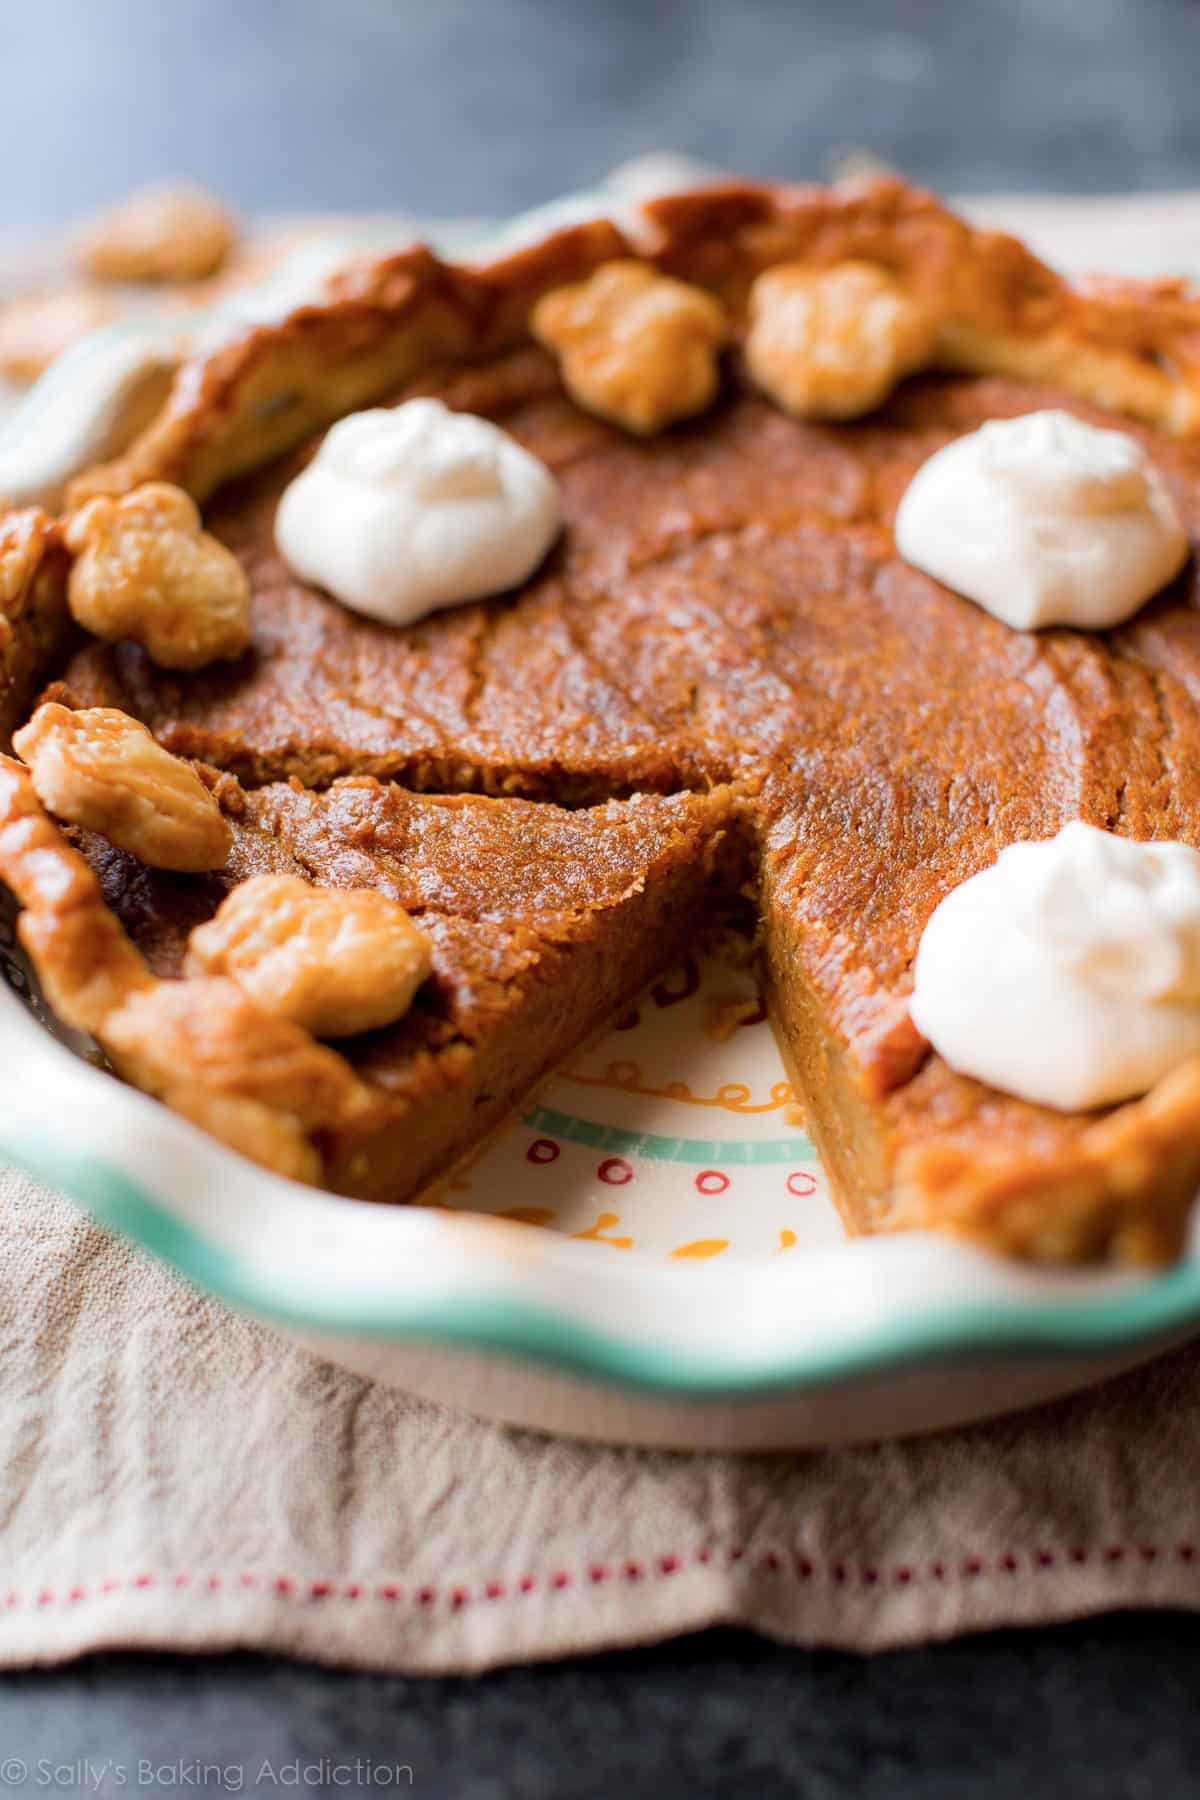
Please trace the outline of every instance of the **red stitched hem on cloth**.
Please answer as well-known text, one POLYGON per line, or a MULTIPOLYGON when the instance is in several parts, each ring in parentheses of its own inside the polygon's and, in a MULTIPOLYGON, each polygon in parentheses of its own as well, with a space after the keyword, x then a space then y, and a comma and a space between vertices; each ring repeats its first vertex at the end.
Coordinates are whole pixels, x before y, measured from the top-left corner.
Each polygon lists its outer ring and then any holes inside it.
MULTIPOLYGON (((670 1578, 689 1566, 744 1565, 750 1574, 789 1576, 801 1583, 825 1579, 837 1585, 870 1588, 975 1580, 989 1574, 1011 1577, 1084 1564, 1195 1562, 1200 1552, 1191 1540, 1172 1544, 1112 1543, 1093 1550, 1077 1545, 1062 1549, 1043 1548, 1021 1554, 1009 1552, 991 1560, 972 1554, 953 1564, 939 1558, 924 1564, 899 1564, 889 1569, 843 1561, 821 1562, 801 1553, 770 1550, 751 1556, 744 1546, 703 1546, 690 1556, 667 1552, 655 1558, 586 1564, 581 1586, 670 1578)), ((43 1587, 24 1593, 9 1589, 2 1602, 6 1610, 76 1605, 119 1592, 195 1588, 209 1593, 262 1587, 284 1598, 306 1601, 374 1599, 397 1604, 407 1599, 428 1610, 443 1602, 456 1612, 474 1603, 493 1602, 538 1591, 560 1591, 576 1583, 571 1571, 556 1567, 546 1578, 530 1573, 511 1580, 491 1579, 475 1592, 461 1585, 344 1582, 280 1575, 272 1577, 249 1571, 226 1575, 183 1572, 158 1575, 144 1571, 123 1577, 108 1577, 91 1586, 43 1587)))

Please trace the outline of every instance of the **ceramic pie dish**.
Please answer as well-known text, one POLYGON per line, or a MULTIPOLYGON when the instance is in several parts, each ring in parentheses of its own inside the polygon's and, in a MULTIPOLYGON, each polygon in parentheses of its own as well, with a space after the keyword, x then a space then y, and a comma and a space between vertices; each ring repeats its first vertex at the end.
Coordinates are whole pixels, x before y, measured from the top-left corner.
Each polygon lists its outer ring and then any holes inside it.
POLYGON ((1 929, 0 1039, 7 1067, 23 1072, 0 1123, 0 1152, 197 1285, 321 1356, 414 1394, 534 1429, 619 1443, 740 1449, 828 1444, 927 1431, 1020 1408, 1104 1379, 1185 1340, 1200 1326, 1200 1259, 1192 1251, 1162 1274, 1041 1270, 921 1232, 846 1241, 804 1129, 786 1124, 785 1078, 766 1023, 742 1026, 724 1043, 704 1036, 705 1004, 748 995, 749 981, 720 963, 678 968, 613 1032, 549 1089, 436 1207, 375 1207, 297 1186, 253 1165, 84 1059, 80 1043, 51 1018, 6 920, 1 929))
MULTIPOLYGON (((1189 1328, 1189 1262, 1162 1276, 1032 1270, 911 1228, 928 1224, 1049 1261, 1160 1260, 1180 1252, 1196 1170, 1196 1085, 1183 1069, 1168 1090, 1094 1120, 1015 1103, 952 1074, 910 1024, 905 994, 919 927, 941 895, 1012 843, 1081 816, 1136 836, 1189 827, 1185 786, 1161 778, 1186 754, 1194 719, 1165 684, 1188 685, 1190 588, 1180 581, 1123 638, 1044 641, 1008 631, 900 563, 891 547, 890 514, 912 471, 952 434, 1054 403, 1094 418, 1098 398, 1146 443, 1191 518, 1194 301, 1168 286, 1070 290, 1010 240, 972 232, 926 197, 885 182, 841 195, 727 186, 658 202, 630 238, 605 221, 567 227, 501 261, 461 272, 416 250, 340 278, 329 301, 211 351, 184 369, 162 414, 116 463, 84 474, 72 506, 168 480, 210 504, 204 523, 252 571, 253 657, 228 676, 166 674, 127 644, 50 650, 64 552, 53 520, 27 527, 26 633, 9 673, 60 676, 51 698, 71 710, 104 705, 145 721, 168 750, 217 766, 205 780, 235 829, 234 882, 269 857, 337 886, 345 859, 436 920, 435 985, 399 1036, 352 1051, 339 1082, 391 1096, 351 1126, 327 1111, 299 1120, 327 1185, 376 1199, 417 1190, 536 1084, 712 914, 707 890, 752 895, 765 929, 768 993, 844 1218, 871 1241, 821 1243, 825 1180, 795 1125, 762 1135, 787 1085, 767 1034, 753 1080, 736 1065, 705 1091, 691 1070, 643 1080, 659 1055, 647 1020, 606 1060, 569 1067, 434 1210, 369 1207, 256 1172, 96 1070, 72 1066, 72 1146, 51 1172, 70 1189, 102 1165, 104 1202, 229 1298, 321 1336, 344 1362, 526 1422, 665 1443, 807 1441, 926 1427, 1028 1401, 1123 1364, 1189 1328), (567 513, 563 551, 517 600, 388 637, 281 574, 263 539, 297 439, 367 400, 417 392, 496 419, 557 472, 567 513), (936 365, 853 425, 799 423, 755 392, 736 361, 714 410, 640 443, 564 394, 552 358, 524 338, 530 309, 618 267, 686 291, 687 329, 741 316, 748 286, 780 267, 827 269, 867 258, 921 315, 937 308, 936 365), (174 1137, 168 1208, 141 1149, 174 1137), (485 1344, 466 1393, 447 1394, 444 1370, 485 1344), (560 966, 558 1012, 517 970, 560 966), (700 1136, 690 1121, 707 1102, 730 1115, 724 1135, 700 1136), (212 1188, 217 1168, 236 1168, 241 1207, 224 1208, 212 1188), (530 897, 539 845, 563 879, 530 897), (470 1130, 451 1100, 469 1067, 470 1130), (479 881, 462 880, 464 824, 479 881), (458 1359, 428 1358, 437 1339, 458 1343, 458 1359)), ((157 980, 179 976, 186 932, 220 901, 46 826, 37 879, 9 857, 51 993, 61 992, 61 891, 99 877, 99 893, 157 980)), ((9 1153, 47 1172, 44 1043, 29 1053, 9 1153)), ((20 798, 9 845, 39 810, 20 798)))

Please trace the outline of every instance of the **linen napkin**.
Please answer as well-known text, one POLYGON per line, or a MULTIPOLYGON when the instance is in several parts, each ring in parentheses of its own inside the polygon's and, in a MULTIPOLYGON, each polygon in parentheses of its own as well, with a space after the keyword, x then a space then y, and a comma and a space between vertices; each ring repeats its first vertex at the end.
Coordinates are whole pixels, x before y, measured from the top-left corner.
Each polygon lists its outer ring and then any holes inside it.
POLYGON ((1006 1624, 1040 1622, 1129 1605, 1200 1606, 1200 1346, 1094 1391, 1020 1417, 911 1442, 783 1455, 684 1454, 587 1447, 475 1421, 339 1371, 193 1290, 151 1259, 102 1231, 68 1203, 10 1172, 0 1176, 0 1665, 55 1661, 104 1645, 210 1650, 239 1646, 340 1664, 427 1673, 460 1671, 653 1640, 714 1623, 739 1623, 784 1641, 872 1649, 1006 1624))

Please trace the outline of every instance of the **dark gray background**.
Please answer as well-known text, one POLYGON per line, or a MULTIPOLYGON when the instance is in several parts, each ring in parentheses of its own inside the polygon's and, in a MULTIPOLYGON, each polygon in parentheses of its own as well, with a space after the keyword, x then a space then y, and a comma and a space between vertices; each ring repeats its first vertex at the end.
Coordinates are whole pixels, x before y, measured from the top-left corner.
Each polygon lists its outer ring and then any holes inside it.
MULTIPOLYGON (((817 177, 839 149, 864 145, 921 180, 961 192, 997 187, 1094 191, 1200 186, 1200 9, 1184 0, 843 0, 789 5, 760 0, 236 0, 0 0, 0 230, 52 227, 144 178, 170 173, 206 179, 244 208, 378 207, 476 215, 507 212, 590 181, 629 155, 669 146, 759 175, 817 177)), ((780 1650, 731 1633, 580 1663, 439 1682, 331 1673, 252 1658, 97 1658, 75 1668, 0 1678, 0 1756, 26 1759, 28 1793, 84 1792, 80 1758, 135 1764, 201 1757, 242 1772, 247 1793, 263 1757, 411 1762, 415 1793, 475 1800, 799 1795, 841 1800, 896 1796, 1152 1796, 1166 1800, 1200 1791, 1200 1621, 1139 1615, 862 1659, 780 1650), (70 1764, 67 1782, 45 1777, 41 1761, 70 1764)), ((347 1792, 331 1782, 287 1792, 347 1792)))
POLYGON ((168 171, 207 180, 245 207, 388 207, 470 215, 515 209, 592 180, 621 158, 668 146, 759 176, 820 177, 837 148, 865 144, 917 178, 963 191, 999 186, 1064 187, 1085 191, 1179 186, 1200 182, 1200 9, 1182 0, 854 0, 435 0, 0 0, 0 226, 63 221, 135 181, 168 171))

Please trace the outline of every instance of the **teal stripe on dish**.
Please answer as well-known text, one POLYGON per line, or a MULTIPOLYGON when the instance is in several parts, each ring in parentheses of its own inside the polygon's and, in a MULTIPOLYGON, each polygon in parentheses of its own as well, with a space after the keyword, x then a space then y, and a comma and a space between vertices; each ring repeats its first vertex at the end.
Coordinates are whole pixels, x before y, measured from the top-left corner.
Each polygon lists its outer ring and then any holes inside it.
POLYGON ((1200 1324, 1200 1261, 1193 1258, 1112 1297, 1046 1304, 997 1300, 956 1303, 884 1322, 861 1320, 847 1342, 800 1351, 763 1344, 732 1368, 717 1343, 711 1350, 679 1350, 633 1335, 595 1330, 543 1305, 480 1295, 442 1294, 430 1298, 366 1295, 341 1279, 330 1278, 318 1291, 293 1284, 269 1263, 234 1252, 199 1234, 123 1171, 92 1155, 81 1154, 48 1132, 27 1133, 0 1117, 0 1155, 75 1197, 99 1220, 140 1244, 193 1281, 237 1306, 311 1330, 425 1339, 507 1352, 595 1378, 699 1400, 720 1395, 753 1396, 942 1359, 1077 1352, 1108 1355, 1169 1332, 1180 1335, 1200 1324))
POLYGON ((523 1117, 523 1124, 546 1135, 616 1154, 688 1164, 736 1165, 791 1164, 817 1161, 815 1147, 806 1136, 798 1133, 786 1138, 762 1140, 706 1140, 641 1133, 615 1126, 595 1123, 540 1106, 523 1117))

